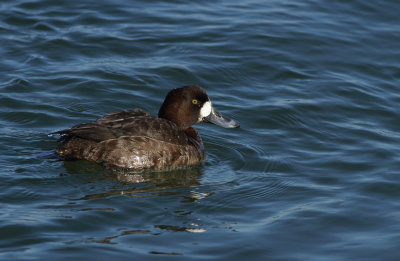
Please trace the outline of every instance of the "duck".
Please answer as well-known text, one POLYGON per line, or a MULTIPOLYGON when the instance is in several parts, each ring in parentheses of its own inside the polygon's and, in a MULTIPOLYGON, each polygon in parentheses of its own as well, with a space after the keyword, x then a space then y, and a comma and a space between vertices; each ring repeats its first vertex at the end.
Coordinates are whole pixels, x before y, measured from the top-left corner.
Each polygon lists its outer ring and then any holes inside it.
POLYGON ((207 93, 202 87, 195 85, 188 85, 170 90, 158 112, 158 118, 141 109, 126 110, 112 113, 104 116, 94 121, 77 125, 70 128, 51 133, 60 135, 59 144, 55 152, 61 160, 85 160, 109 166, 138 170, 151 169, 159 170, 168 169, 177 169, 199 164, 205 161, 205 150, 203 142, 197 130, 191 126, 202 122, 211 123, 224 128, 236 128, 240 126, 238 122, 232 119, 224 117, 213 105, 207 93))

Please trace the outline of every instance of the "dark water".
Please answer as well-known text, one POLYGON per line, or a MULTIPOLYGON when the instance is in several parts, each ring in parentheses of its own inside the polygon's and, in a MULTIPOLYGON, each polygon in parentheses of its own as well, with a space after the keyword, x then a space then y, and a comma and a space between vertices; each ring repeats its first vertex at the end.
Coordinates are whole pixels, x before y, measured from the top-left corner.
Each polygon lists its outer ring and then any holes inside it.
POLYGON ((289 260, 400 260, 400 231, 400 1, 197 1, 57 1, 43 0, 33 1, 12 0, 0 2, 0 260, 148 260, 152 259, 289 260), (205 124, 197 126, 205 142, 207 157, 206 165, 186 170, 136 174, 110 170, 87 162, 62 162, 51 157, 56 144, 56 137, 47 137, 48 133, 96 118, 110 112, 139 107, 155 114, 169 89, 192 83, 205 87, 217 108, 241 123, 241 129, 224 129, 205 124))

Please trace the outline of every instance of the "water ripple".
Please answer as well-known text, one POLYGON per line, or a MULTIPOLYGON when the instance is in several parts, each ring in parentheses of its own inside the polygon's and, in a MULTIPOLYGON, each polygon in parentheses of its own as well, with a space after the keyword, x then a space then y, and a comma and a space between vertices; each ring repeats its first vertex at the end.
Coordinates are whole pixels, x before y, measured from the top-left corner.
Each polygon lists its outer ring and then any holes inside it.
POLYGON ((31 259, 58 259, 62 256, 87 258, 117 259, 183 256, 187 259, 259 260, 327 259, 366 259, 377 255, 383 260, 398 260, 399 183, 398 178, 400 128, 399 108, 400 96, 398 90, 400 75, 398 52, 399 3, 395 1, 374 2, 370 1, 268 1, 234 2, 225 0, 195 2, 175 1, 80 1, 16 0, 3 2, 0 8, 0 72, 0 201, 2 205, 0 233, 1 258, 9 260, 25 259, 28 252, 31 259), (170 89, 187 84, 198 84, 205 87, 217 109, 223 114, 240 122, 240 129, 224 129, 208 124, 196 125, 205 143, 207 159, 204 165, 177 171, 135 173, 110 169, 83 161, 63 162, 52 156, 57 145, 56 138, 46 136, 51 132, 95 119, 110 112, 141 107, 156 115, 165 95, 170 89))

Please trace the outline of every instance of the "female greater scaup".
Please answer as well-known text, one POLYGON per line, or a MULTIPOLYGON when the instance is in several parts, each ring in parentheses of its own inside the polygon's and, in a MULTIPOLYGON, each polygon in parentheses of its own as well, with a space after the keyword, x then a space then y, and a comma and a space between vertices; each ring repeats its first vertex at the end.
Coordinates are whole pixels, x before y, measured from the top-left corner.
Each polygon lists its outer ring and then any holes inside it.
POLYGON ((200 162, 205 159, 204 145, 200 136, 192 125, 201 122, 209 122, 227 128, 234 128, 239 127, 238 123, 230 119, 224 118, 212 105, 210 99, 205 90, 198 86, 192 85, 173 89, 167 95, 158 113, 158 118, 140 109, 128 110, 109 114, 95 121, 78 125, 68 129, 59 131, 54 133, 62 135, 60 139, 61 143, 55 152, 64 160, 84 159, 91 161, 125 168, 142 169, 152 168, 156 169, 177 168, 192 165, 200 162))

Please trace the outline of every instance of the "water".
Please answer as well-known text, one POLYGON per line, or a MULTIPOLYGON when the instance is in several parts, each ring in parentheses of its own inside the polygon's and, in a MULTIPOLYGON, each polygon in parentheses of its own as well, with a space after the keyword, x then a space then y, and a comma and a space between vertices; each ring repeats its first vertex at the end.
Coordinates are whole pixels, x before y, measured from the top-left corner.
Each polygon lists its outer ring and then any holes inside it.
POLYGON ((189 3, 185 1, 31 1, 16 0, 0 2, 0 198, 0 260, 149 260, 153 259, 288 260, 400 260, 400 182, 399 177, 400 105, 400 3, 396 1, 205 1, 189 3), (116 111, 139 107, 155 114, 169 89, 187 84, 199 84, 207 90, 218 110, 242 123, 240 129, 224 129, 206 124, 196 126, 205 141, 207 160, 203 166, 185 170, 135 174, 107 169, 85 161, 63 162, 52 157, 57 139, 46 134, 116 111))

